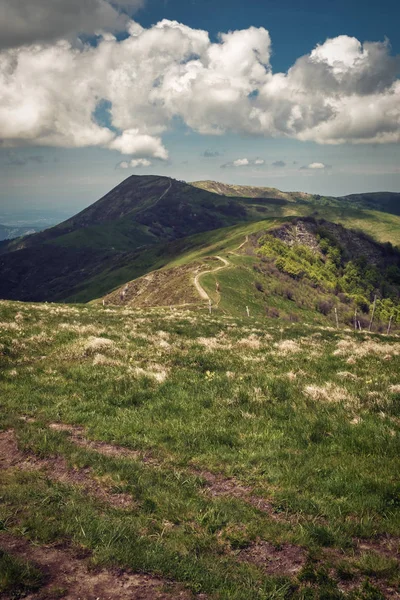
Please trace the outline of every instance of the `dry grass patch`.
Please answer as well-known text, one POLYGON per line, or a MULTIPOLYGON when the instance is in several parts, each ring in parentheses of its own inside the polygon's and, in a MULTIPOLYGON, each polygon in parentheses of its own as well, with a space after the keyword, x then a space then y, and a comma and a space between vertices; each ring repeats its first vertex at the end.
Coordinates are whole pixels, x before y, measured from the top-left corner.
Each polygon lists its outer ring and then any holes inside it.
POLYGON ((65 346, 61 357, 67 360, 74 359, 78 359, 96 356, 98 354, 107 353, 113 356, 119 352, 114 341, 107 338, 90 336, 92 337, 79 339, 70 344, 65 346))
POLYGON ((219 337, 199 337, 195 339, 195 343, 199 344, 209 351, 216 350, 226 350, 232 349, 232 343, 224 338, 224 335, 219 337))
POLYGON ((277 350, 276 354, 280 356, 287 356, 292 354, 296 354, 302 352, 303 350, 300 345, 296 342, 292 340, 284 340, 275 343, 274 346, 277 350))
POLYGON ((93 365, 96 366, 109 366, 116 367, 123 366, 124 362, 114 359, 111 358, 99 353, 96 353, 93 359, 93 365))
POLYGON ((254 333, 247 337, 248 338, 243 338, 238 341, 237 344, 240 347, 244 347, 256 350, 261 349, 262 343, 261 341, 254 333))
POLYGON ((137 377, 147 377, 153 379, 158 383, 164 383, 168 377, 168 372, 165 368, 160 365, 154 364, 150 364, 146 369, 139 367, 131 368, 128 370, 137 377))
POLYGON ((333 383, 329 382, 323 386, 309 385, 304 388, 304 393, 311 398, 316 401, 335 402, 333 403, 352 400, 352 398, 345 388, 340 387, 333 383))
POLYGON ((92 325, 84 325, 77 323, 61 323, 58 327, 59 330, 78 334, 79 335, 90 335, 97 336, 105 332, 105 329, 101 327, 92 325))
POLYGON ((354 360, 372 355, 383 357, 387 360, 387 357, 396 356, 400 355, 400 344, 396 343, 390 344, 391 343, 380 342, 370 339, 363 341, 356 340, 349 338, 344 338, 337 343, 336 349, 333 353, 334 356, 341 356, 345 357, 348 356, 354 360))

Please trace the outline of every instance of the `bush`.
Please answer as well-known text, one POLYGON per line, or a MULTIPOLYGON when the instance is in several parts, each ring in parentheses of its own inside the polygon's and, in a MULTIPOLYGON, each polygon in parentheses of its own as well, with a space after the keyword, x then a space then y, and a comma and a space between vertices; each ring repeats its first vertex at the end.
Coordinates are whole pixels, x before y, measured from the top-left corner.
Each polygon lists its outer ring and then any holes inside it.
POLYGON ((321 300, 317 302, 317 310, 321 313, 326 316, 330 313, 333 307, 333 302, 329 300, 321 300))
POLYGON ((266 314, 268 317, 275 318, 279 318, 280 314, 279 310, 277 308, 273 307, 268 307, 267 305, 266 310, 266 314))

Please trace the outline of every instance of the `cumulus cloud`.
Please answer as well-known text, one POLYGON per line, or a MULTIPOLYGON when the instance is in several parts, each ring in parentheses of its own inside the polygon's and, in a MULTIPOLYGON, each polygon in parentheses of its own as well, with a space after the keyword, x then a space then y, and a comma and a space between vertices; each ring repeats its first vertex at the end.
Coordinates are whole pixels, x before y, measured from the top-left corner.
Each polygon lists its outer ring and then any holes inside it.
POLYGON ((120 162, 117 166, 117 168, 124 169, 133 168, 144 167, 148 167, 152 165, 152 162, 147 159, 133 159, 129 161, 124 161, 120 162))
POLYGON ((159 137, 155 137, 145 134, 141 134, 138 129, 131 129, 123 132, 123 134, 117 137, 108 144, 108 148, 117 150, 126 155, 132 155, 137 156, 158 158, 162 160, 168 160, 168 153, 159 137))
MULTIPOLYGON (((94 146, 109 148, 138 159, 169 159, 161 136, 178 119, 200 134, 221 135, 227 132, 270 137, 284 137, 327 144, 400 142, 400 58, 391 56, 388 42, 369 42, 362 44, 353 37, 343 36, 328 40, 297 60, 287 73, 273 73, 270 65, 271 41, 267 29, 253 27, 220 35, 218 42, 211 42, 207 32, 193 29, 177 22, 165 20, 147 29, 130 20, 125 23, 128 37, 120 41, 110 33, 101 34, 96 47, 62 40, 6 49, 0 52, 0 145, 10 147, 22 145, 75 147, 94 146), (101 108, 107 107, 107 115, 100 119, 101 108)), ((115 3, 109 4, 104 0, 67 0, 72 11, 94 5, 113 11, 121 18, 115 3)), ((4 6, 16 6, 29 12, 31 4, 21 0, 0 0, 4 6)), ((48 5, 47 0, 34 0, 32 6, 48 5)), ((249 163, 235 166, 265 165, 247 159, 249 163)), ((65 0, 52 0, 52 5, 61 6, 65 0)))
POLYGON ((80 33, 93 34, 100 30, 107 30, 116 31, 124 28, 129 19, 119 9, 136 9, 143 5, 142 0, 38 0, 0 0, 0 46, 4 48, 39 42, 55 40, 64 37, 71 37, 80 33))
POLYGON ((246 158, 242 158, 244 159, 238 159, 232 162, 234 167, 249 166, 250 163, 248 159, 246 158))
POLYGON ((313 162, 305 166, 300 167, 301 170, 321 170, 330 169, 331 167, 332 166, 319 162, 313 162))
POLYGON ((259 166, 265 165, 265 161, 264 160, 260 158, 252 159, 245 158, 241 158, 221 165, 221 168, 231 168, 259 166))
POLYGON ((278 168, 282 168, 286 166, 286 163, 284 161, 280 160, 279 160, 272 163, 272 166, 278 168))

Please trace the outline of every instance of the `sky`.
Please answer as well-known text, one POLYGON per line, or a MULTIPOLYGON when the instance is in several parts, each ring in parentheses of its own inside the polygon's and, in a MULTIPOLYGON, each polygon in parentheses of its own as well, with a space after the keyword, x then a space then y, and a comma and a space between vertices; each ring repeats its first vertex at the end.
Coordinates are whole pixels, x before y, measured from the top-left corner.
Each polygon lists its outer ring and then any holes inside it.
POLYGON ((97 200, 130 174, 160 174, 188 181, 210 179, 239 184, 266 186, 331 195, 373 191, 400 191, 400 64, 399 3, 391 0, 368 4, 357 0, 296 1, 292 0, 29 0, 0 0, 0 223, 49 218, 59 221, 97 200))

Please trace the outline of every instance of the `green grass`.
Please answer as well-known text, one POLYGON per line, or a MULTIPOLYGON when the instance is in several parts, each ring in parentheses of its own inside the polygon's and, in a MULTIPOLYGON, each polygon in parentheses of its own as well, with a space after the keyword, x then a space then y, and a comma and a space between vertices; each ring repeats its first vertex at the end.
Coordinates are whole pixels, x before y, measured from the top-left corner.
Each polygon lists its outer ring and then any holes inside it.
POLYGON ((43 574, 34 565, 27 561, 21 560, 6 552, 0 548, 0 595, 6 594, 13 598, 18 598, 26 596, 30 592, 35 592, 42 586, 44 579, 43 574))
POLYGON ((0 473, 0 520, 6 530, 21 533, 40 543, 68 540, 93 552, 93 561, 169 577, 218 599, 276 598, 281 600, 306 598, 311 585, 313 598, 342 597, 336 576, 309 581, 304 571, 291 578, 267 576, 258 566, 238 561, 238 551, 260 539, 276 544, 298 544, 310 558, 319 555, 318 569, 327 571, 345 559, 360 580, 399 583, 398 562, 379 553, 379 564, 366 556, 354 559, 356 537, 378 539, 380 535, 400 536, 400 490, 397 479, 400 451, 400 414, 397 391, 400 354, 398 338, 327 329, 316 325, 279 323, 263 318, 208 316, 204 310, 192 311, 105 309, 87 306, 35 305, 1 302, 0 307, 0 376, 1 394, 0 429, 15 429, 20 449, 45 457, 63 455, 70 466, 90 467, 98 481, 111 481, 113 490, 131 494, 136 504, 128 511, 111 508, 73 486, 48 479, 44 473, 11 470, 0 473), (113 458, 75 445, 65 433, 48 429, 53 421, 85 426, 88 437, 150 453, 159 466, 127 458, 113 458), (273 514, 262 513, 242 499, 229 496, 213 497, 206 493, 202 470, 236 478, 272 504, 273 514), (102 347, 92 337, 112 340, 102 347), (21 416, 35 418, 33 422, 21 421, 21 416))

